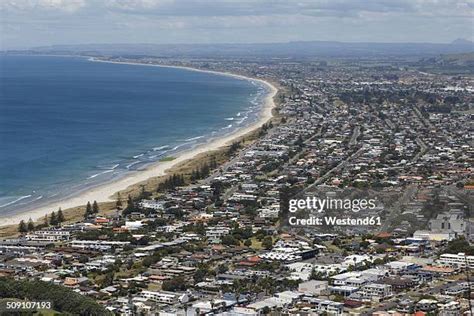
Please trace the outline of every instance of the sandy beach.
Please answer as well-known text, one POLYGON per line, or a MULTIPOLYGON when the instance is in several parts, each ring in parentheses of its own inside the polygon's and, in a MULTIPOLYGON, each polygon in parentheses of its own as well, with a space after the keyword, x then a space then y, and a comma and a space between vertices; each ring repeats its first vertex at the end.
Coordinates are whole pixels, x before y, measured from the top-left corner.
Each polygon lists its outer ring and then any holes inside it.
POLYGON ((187 67, 137 63, 127 62, 119 62, 91 59, 90 60, 96 62, 118 63, 145 66, 166 67, 179 68, 188 70, 218 74, 248 80, 257 81, 267 86, 270 90, 266 97, 261 107, 258 120, 250 125, 237 130, 230 134, 212 139, 207 143, 199 145, 194 148, 179 153, 175 156, 176 160, 157 162, 144 169, 136 172, 118 180, 95 187, 71 197, 43 206, 33 210, 12 215, 8 217, 3 217, 0 222, 0 226, 4 226, 17 224, 22 220, 26 221, 30 218, 37 220, 43 217, 47 214, 60 208, 64 210, 70 208, 85 205, 87 201, 108 202, 112 201, 112 196, 116 193, 126 189, 130 186, 147 180, 154 177, 165 175, 167 170, 200 154, 218 149, 231 143, 236 139, 243 136, 260 127, 270 119, 272 118, 272 111, 275 106, 273 99, 277 92, 277 88, 270 83, 261 79, 252 78, 230 73, 203 70, 187 67))

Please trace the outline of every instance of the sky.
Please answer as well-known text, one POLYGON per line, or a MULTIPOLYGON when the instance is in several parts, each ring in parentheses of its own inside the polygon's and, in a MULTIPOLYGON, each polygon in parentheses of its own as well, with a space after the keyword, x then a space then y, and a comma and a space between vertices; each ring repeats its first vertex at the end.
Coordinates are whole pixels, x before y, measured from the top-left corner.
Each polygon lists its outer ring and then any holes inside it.
POLYGON ((423 42, 446 43, 459 38, 474 40, 474 0, 244 0, 17 0, 0 0, 0 49, 16 49, 61 44, 114 43, 256 43, 319 40, 353 42, 423 42))

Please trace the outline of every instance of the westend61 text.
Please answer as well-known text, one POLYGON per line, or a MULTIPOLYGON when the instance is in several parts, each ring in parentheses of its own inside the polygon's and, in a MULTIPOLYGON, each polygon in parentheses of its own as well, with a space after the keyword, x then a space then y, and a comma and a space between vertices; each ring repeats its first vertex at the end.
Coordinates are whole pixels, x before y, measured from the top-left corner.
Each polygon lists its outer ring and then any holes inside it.
POLYGON ((369 216, 362 218, 340 218, 333 216, 327 216, 321 218, 317 217, 301 218, 294 217, 290 217, 288 221, 290 225, 295 226, 356 226, 381 226, 381 218, 377 216, 369 216))

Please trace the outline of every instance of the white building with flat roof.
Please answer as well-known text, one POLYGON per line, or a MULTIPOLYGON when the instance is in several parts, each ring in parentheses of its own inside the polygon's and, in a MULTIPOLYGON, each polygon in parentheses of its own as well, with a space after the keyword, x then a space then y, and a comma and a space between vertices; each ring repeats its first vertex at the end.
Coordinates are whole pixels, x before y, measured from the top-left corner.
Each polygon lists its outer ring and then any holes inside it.
POLYGON ((362 296, 368 298, 372 300, 376 299, 377 300, 382 300, 392 296, 393 294, 391 285, 386 284, 382 284, 372 283, 371 284, 367 284, 363 286, 359 292, 362 296))
POLYGON ((160 291, 162 292, 154 291, 141 291, 140 296, 148 300, 153 301, 158 303, 169 304, 173 304, 177 303, 179 298, 179 293, 167 292, 160 291))
POLYGON ((461 268, 465 268, 467 265, 470 269, 474 269, 474 256, 465 255, 464 253, 459 253, 457 254, 442 254, 438 260, 436 261, 440 264, 446 266, 461 268))
POLYGON ((39 230, 41 231, 37 231, 27 234, 26 237, 27 240, 38 241, 47 242, 51 242, 68 241, 70 238, 70 233, 69 231, 57 230, 39 230))
POLYGON ((221 226, 214 226, 212 227, 208 227, 206 230, 206 237, 211 238, 220 238, 224 236, 229 234, 231 230, 229 227, 221 226))
POLYGON ((146 209, 163 210, 164 208, 164 204, 162 201, 150 200, 142 200, 139 202, 139 206, 146 209))
POLYGON ((73 248, 85 249, 90 250, 94 250, 107 251, 112 249, 113 248, 122 248, 125 246, 130 244, 130 242, 113 241, 91 240, 74 240, 70 242, 70 246, 73 248))

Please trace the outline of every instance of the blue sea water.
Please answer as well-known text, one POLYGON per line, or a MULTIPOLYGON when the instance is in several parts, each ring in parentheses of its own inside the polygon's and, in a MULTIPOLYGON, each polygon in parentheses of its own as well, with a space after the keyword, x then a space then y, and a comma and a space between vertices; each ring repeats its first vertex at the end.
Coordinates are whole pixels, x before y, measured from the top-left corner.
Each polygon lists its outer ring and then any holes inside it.
POLYGON ((4 215, 27 209, 122 176, 140 169, 153 162, 232 131, 254 121, 257 117, 260 104, 266 94, 265 87, 258 83, 227 76, 181 69, 95 62, 80 57, 18 56, 0 56, 0 214, 4 215))

